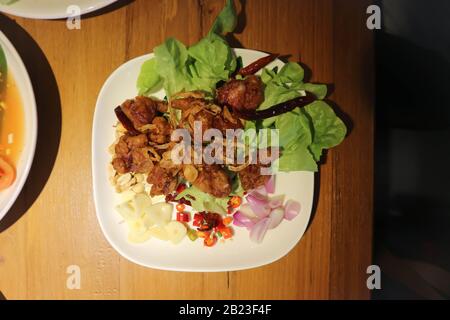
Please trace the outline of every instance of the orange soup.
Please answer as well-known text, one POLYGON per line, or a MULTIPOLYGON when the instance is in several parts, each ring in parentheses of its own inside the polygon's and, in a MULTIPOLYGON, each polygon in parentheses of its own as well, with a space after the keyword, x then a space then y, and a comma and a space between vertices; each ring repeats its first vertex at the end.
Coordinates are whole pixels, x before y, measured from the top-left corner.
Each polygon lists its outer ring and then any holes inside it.
POLYGON ((13 78, 10 73, 8 75, 7 84, 3 94, 4 95, 0 95, 0 156, 2 157, 15 166, 17 163, 23 148, 24 122, 24 117, 21 98, 19 91, 13 78))

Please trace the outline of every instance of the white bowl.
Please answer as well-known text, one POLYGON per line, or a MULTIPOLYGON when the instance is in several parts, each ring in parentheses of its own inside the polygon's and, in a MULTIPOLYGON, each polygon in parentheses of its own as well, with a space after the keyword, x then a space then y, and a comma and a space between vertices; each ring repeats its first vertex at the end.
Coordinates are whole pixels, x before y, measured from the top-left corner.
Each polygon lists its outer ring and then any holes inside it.
MULTIPOLYGON (((248 231, 243 228, 234 228, 235 232, 233 239, 217 245, 211 248, 204 247, 202 241, 191 242, 187 237, 179 246, 153 239, 141 245, 130 244, 127 240, 127 227, 125 223, 120 223, 122 219, 114 208, 118 197, 108 178, 108 165, 111 161, 111 156, 108 151, 108 147, 115 141, 113 125, 117 122, 113 109, 124 101, 137 95, 136 82, 141 66, 145 61, 154 55, 150 54, 136 58, 119 67, 108 79, 104 85, 98 97, 94 118, 92 148, 94 197, 97 216, 102 230, 109 243, 123 256, 129 260, 143 266, 164 270, 196 272, 228 271, 252 268, 267 264, 276 261, 288 253, 299 241, 307 228, 312 208, 314 188, 314 173, 308 172, 278 173, 276 181, 276 194, 286 194, 286 199, 295 199, 301 203, 302 209, 299 215, 292 221, 283 221, 279 227, 269 231, 261 244, 257 244, 250 241, 248 231)), ((235 49, 236 54, 242 56, 244 66, 266 55, 265 53, 251 50, 235 49)), ((278 60, 268 67, 284 65, 278 60)), ((159 97, 164 98, 164 92, 159 92, 159 97)))
POLYGON ((0 5, 0 11, 17 16, 35 19, 59 19, 66 18, 72 14, 66 10, 70 6, 75 5, 79 7, 82 15, 84 14, 95 11, 104 7, 118 0, 19 0, 9 5, 0 5))
POLYGON ((8 71, 13 75, 21 97, 24 114, 24 131, 24 144, 23 149, 16 167, 16 179, 12 186, 4 191, 0 191, 0 220, 4 217, 14 203, 21 191, 28 176, 33 160, 35 151, 37 135, 37 115, 35 97, 30 79, 26 69, 20 57, 13 46, 3 33, 0 30, 0 44, 5 53, 8 65, 8 71))

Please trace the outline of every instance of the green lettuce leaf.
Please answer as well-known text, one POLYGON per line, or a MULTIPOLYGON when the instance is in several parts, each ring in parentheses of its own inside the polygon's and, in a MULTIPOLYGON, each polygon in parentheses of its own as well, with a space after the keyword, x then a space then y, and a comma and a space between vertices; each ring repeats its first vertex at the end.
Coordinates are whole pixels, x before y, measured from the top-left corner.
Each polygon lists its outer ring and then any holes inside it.
MULTIPOLYGON (((319 99, 324 99, 327 94, 327 86, 322 84, 318 84, 304 83, 304 69, 297 63, 289 62, 283 66, 279 72, 265 68, 262 73, 262 81, 266 84, 265 93, 265 99, 259 108, 262 110, 269 108, 277 104, 285 102, 296 98, 305 95, 305 91, 312 93, 319 99)), ((273 125, 275 121, 275 117, 266 119, 263 122, 263 127, 269 127, 273 125)))
MULTIPOLYGON (((262 79, 266 86, 264 94, 266 98, 259 108, 259 109, 263 110, 271 107, 277 104, 285 102, 304 95, 300 90, 292 87, 296 82, 302 82, 304 75, 304 70, 299 64, 290 62, 285 64, 278 73, 275 71, 264 68, 262 75, 262 79)), ((275 121, 275 117, 264 119, 262 123, 263 127, 269 127, 273 125, 275 121)))
POLYGON ((234 52, 227 42, 221 36, 234 30, 237 23, 237 15, 232 0, 228 0, 225 7, 216 19, 212 27, 207 36, 194 45, 189 48, 188 53, 194 62, 190 69, 191 74, 193 78, 192 82, 196 90, 201 90, 209 92, 213 92, 218 82, 228 80, 230 76, 235 70, 237 66, 237 61, 234 52))
POLYGON ((178 200, 184 197, 191 202, 192 207, 199 212, 206 211, 213 212, 225 215, 227 214, 227 210, 229 198, 217 198, 200 190, 193 186, 186 189, 177 195, 176 200, 178 200))
POLYGON ((282 155, 276 164, 278 166, 278 170, 283 172, 300 171, 305 171, 318 172, 318 166, 315 160, 312 155, 304 144, 297 144, 284 151, 282 155))
POLYGON ((161 45, 154 49, 156 63, 155 67, 159 75, 163 80, 163 86, 168 96, 172 96, 174 94, 184 90, 191 90, 192 86, 191 80, 188 74, 186 66, 188 59, 188 51, 184 44, 173 38, 169 38, 161 45))
POLYGON ((345 137, 347 132, 346 126, 336 115, 332 108, 323 101, 318 100, 301 109, 297 109, 289 113, 278 116, 275 122, 275 127, 280 131, 280 144, 282 148, 281 156, 277 164, 280 171, 317 171, 318 167, 316 163, 320 161, 323 150, 331 148, 341 143, 345 137))
POLYGON ((307 138, 312 141, 308 119, 304 120, 305 116, 303 115, 296 108, 296 110, 281 115, 276 117, 275 124, 275 128, 279 130, 279 138, 281 147, 286 147, 295 143, 301 139, 307 138), (307 135, 307 137, 304 136, 307 135))
MULTIPOLYGON (((263 128, 273 128, 278 130, 279 136, 279 144, 282 149, 280 158, 276 163, 280 171, 318 171, 317 163, 320 159, 323 149, 327 149, 335 146, 342 142, 346 134, 346 128, 343 122, 337 117, 332 108, 322 101, 318 100, 302 109, 298 108, 290 112, 278 116, 263 120, 261 124, 263 128)), ((277 104, 305 95, 305 91, 313 94, 319 99, 325 98, 327 94, 327 85, 307 83, 303 82, 304 76, 304 70, 299 64, 290 62, 284 65, 279 72, 265 68, 262 73, 262 80, 265 84, 265 100, 259 109, 265 109, 277 104)), ((246 125, 246 129, 258 127, 246 125)))
POLYGON ((229 79, 230 75, 236 68, 236 58, 231 48, 221 37, 215 34, 210 34, 208 36, 189 48, 188 53, 194 60, 192 72, 193 79, 193 83, 197 90, 200 90, 212 92, 216 88, 216 84, 220 81, 225 81, 229 79))
POLYGON ((265 90, 265 100, 261 105, 259 109, 262 110, 269 108, 277 104, 291 100, 297 97, 302 96, 302 93, 298 90, 294 90, 288 87, 271 82, 272 83, 267 84, 265 90))
POLYGON ((313 155, 315 160, 319 162, 323 149, 328 149, 339 145, 344 139, 347 133, 346 127, 342 120, 338 117, 329 105, 322 101, 316 101, 303 108, 309 118, 313 128, 312 130, 313 138, 312 143, 309 147, 309 149, 313 155))
POLYGON ((271 70, 264 68, 261 77, 266 86, 264 93, 265 99, 259 109, 265 109, 277 104, 291 100, 304 95, 309 92, 315 95, 319 100, 301 109, 299 108, 287 113, 261 121, 262 127, 279 129, 279 144, 282 149, 280 159, 275 163, 280 171, 318 171, 317 163, 320 159, 323 149, 329 149, 341 143, 346 134, 346 128, 343 122, 337 117, 332 108, 322 101, 327 96, 327 86, 322 84, 304 83, 304 69, 297 63, 289 62, 283 66, 279 72, 275 69, 271 70))
POLYGON ((149 60, 148 60, 142 65, 140 74, 138 78, 137 85, 139 91, 139 95, 148 95, 155 92, 159 90, 161 82, 162 82, 156 67, 156 59, 154 58, 149 60))
POLYGON ((327 94, 328 90, 328 89, 327 85, 323 84, 303 83, 301 83, 292 87, 296 89, 309 92, 313 94, 319 99, 321 100, 325 98, 327 94))
POLYGON ((220 36, 233 31, 237 22, 237 17, 233 2, 232 0, 228 0, 225 7, 216 19, 208 35, 197 43, 189 48, 177 40, 172 38, 167 39, 164 43, 154 49, 155 58, 145 62, 142 67, 137 83, 139 94, 149 95, 159 89, 161 84, 169 97, 176 93, 183 91, 200 90, 210 94, 214 93, 217 83, 228 79, 231 73, 235 71, 237 65, 237 61, 234 53, 229 44, 220 36))
POLYGON ((224 8, 216 19, 211 28, 209 35, 214 34, 223 35, 227 33, 233 32, 237 24, 237 16, 233 0, 227 0, 226 4, 224 8))
POLYGON ((288 62, 282 68, 278 73, 276 73, 272 80, 272 82, 274 82, 279 85, 283 86, 292 86, 292 84, 294 84, 302 82, 304 78, 304 71, 303 69, 298 63, 288 62))
POLYGON ((282 115, 276 118, 275 127, 280 131, 280 145, 283 149, 278 165, 280 171, 317 171, 318 167, 314 158, 309 149, 309 147, 312 143, 313 140, 311 126, 309 119, 301 110, 297 109, 293 111, 282 115))
POLYGON ((276 75, 276 69, 274 70, 270 70, 267 68, 263 68, 261 75, 261 79, 264 84, 268 84, 276 75))

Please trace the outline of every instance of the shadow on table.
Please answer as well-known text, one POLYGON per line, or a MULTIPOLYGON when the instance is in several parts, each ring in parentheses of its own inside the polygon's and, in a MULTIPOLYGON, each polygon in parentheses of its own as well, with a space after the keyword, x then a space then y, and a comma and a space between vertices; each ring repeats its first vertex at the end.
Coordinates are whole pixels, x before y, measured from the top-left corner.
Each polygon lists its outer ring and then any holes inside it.
POLYGON ((38 117, 38 133, 35 157, 27 180, 23 189, 15 203, 3 220, 0 223, 0 233, 6 230, 22 217, 33 204, 40 194, 47 182, 53 168, 57 154, 59 146, 61 134, 61 106, 59 93, 56 80, 50 65, 43 52, 39 46, 27 32, 13 20, 5 16, 0 14, 0 21, 1 31, 8 37, 15 47, 22 59, 30 76, 33 87, 36 100, 38 117))
POLYGON ((227 41, 232 48, 244 48, 244 46, 235 36, 235 34, 241 34, 244 30, 246 26, 247 22, 246 8, 247 4, 247 0, 239 0, 235 2, 239 2, 241 6, 241 8, 238 14, 237 24, 235 29, 233 33, 228 33, 225 37, 227 41))

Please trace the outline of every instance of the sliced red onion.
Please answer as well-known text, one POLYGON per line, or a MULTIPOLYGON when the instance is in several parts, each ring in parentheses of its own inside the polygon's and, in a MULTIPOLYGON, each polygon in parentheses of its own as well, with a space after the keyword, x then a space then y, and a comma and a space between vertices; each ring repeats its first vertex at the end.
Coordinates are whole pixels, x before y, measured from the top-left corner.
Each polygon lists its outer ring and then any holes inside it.
POLYGON ((272 175, 268 181, 266 182, 265 186, 264 186, 267 193, 271 194, 275 193, 275 175, 272 175))
POLYGON ((270 213, 268 225, 268 229, 273 229, 279 226, 279 225, 282 221, 284 219, 284 215, 285 213, 283 208, 276 208, 270 213))
POLYGON ((280 196, 275 196, 271 198, 270 198, 268 203, 270 208, 273 209, 278 208, 282 206, 284 201, 284 195, 278 195, 280 196))
POLYGON ((233 223, 235 226, 242 227, 250 228, 254 226, 255 224, 255 222, 251 219, 249 218, 240 211, 237 211, 233 216, 233 223))
POLYGON ((249 194, 246 198, 250 207, 256 215, 257 217, 262 218, 267 217, 270 213, 270 208, 268 204, 268 200, 267 199, 256 196, 253 194, 249 194))
POLYGON ((294 219, 300 212, 301 208, 301 204, 299 202, 292 200, 288 200, 285 205, 285 211, 284 218, 290 221, 294 219))
POLYGON ((262 242, 268 229, 269 218, 266 218, 262 219, 257 223, 250 229, 250 238, 253 242, 260 243, 262 242))
POLYGON ((262 198, 266 198, 268 194, 267 193, 266 188, 263 186, 261 186, 256 189, 252 190, 249 194, 251 194, 257 197, 262 198))
POLYGON ((234 218, 233 221, 233 225, 237 227, 246 227, 244 223, 238 219, 236 218, 234 218))
POLYGON ((250 219, 257 219, 258 217, 253 211, 250 206, 249 203, 243 203, 239 208, 239 212, 245 216, 250 219))

